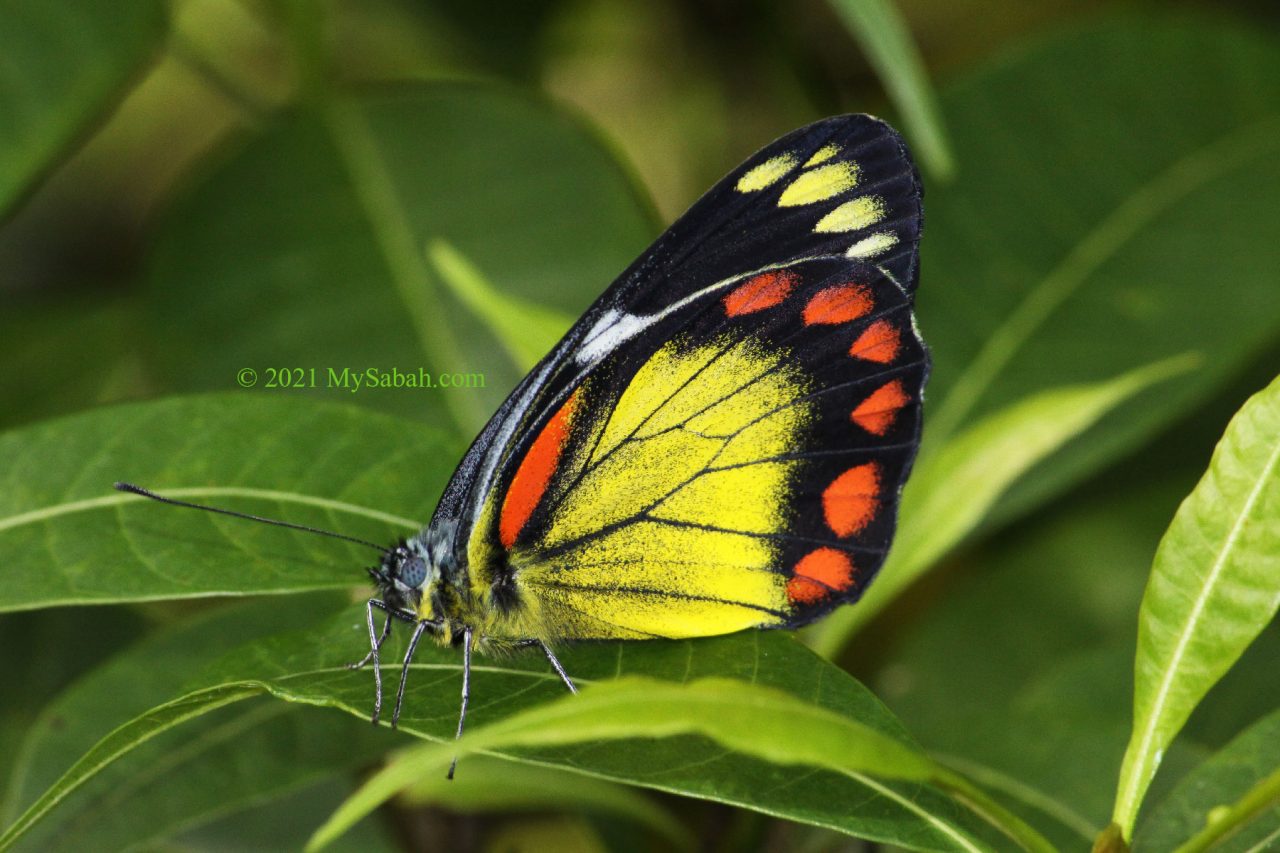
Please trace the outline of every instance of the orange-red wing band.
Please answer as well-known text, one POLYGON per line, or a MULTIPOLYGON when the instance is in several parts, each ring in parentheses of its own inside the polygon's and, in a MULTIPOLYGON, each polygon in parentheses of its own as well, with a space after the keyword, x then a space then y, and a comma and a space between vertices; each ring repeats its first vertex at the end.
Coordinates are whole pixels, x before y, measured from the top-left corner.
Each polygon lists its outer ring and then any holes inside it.
POLYGON ((854 342, 849 352, 850 356, 883 364, 891 363, 897 356, 901 345, 900 331, 887 320, 877 320, 867 327, 854 342))
POLYGON ((868 289, 860 285, 847 284, 823 289, 812 296, 803 311, 803 320, 806 325, 833 325, 855 320, 868 314, 873 308, 873 299, 868 289))
POLYGON ((573 415, 577 405, 580 389, 576 389, 557 412, 551 417, 530 447, 511 481, 503 502, 499 523, 499 538, 504 547, 510 549, 544 494, 555 471, 568 438, 573 415))
POLYGON ((795 604, 811 604, 820 600, 832 592, 847 590, 853 583, 855 568, 848 555, 836 549, 821 546, 802 557, 795 566, 794 574, 787 582, 787 597, 795 604))
POLYGON ((851 414, 852 421, 868 432, 878 436, 884 436, 895 422, 898 412, 910 399, 905 391, 901 380, 895 379, 883 385, 860 403, 851 414))
POLYGON ((839 536, 846 537, 861 532, 874 517, 879 503, 880 479, 879 468, 873 461, 849 469, 834 480, 823 493, 822 500, 825 518, 829 528, 839 536))
POLYGON ((730 317, 753 313, 773 307, 781 303, 791 292, 799 281, 799 275, 787 270, 777 270, 756 275, 727 294, 723 300, 726 312, 730 317))

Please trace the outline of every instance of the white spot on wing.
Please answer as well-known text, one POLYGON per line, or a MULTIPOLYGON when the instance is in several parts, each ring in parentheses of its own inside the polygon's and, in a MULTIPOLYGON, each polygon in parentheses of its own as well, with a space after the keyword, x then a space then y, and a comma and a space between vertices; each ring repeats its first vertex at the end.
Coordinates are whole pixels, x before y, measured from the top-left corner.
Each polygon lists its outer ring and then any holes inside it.
POLYGON ((588 365, 597 362, 646 329, 696 301, 764 272, 794 266, 802 262, 835 259, 835 255, 816 255, 808 257, 796 258, 781 263, 768 265, 731 276, 716 282, 691 293, 651 315, 632 314, 613 308, 607 309, 584 336, 574 355, 574 361, 579 364, 588 365))
POLYGON ((600 318, 587 334, 575 355, 575 361, 581 364, 592 363, 602 358, 655 322, 662 315, 646 316, 624 313, 614 309, 608 309, 600 318))

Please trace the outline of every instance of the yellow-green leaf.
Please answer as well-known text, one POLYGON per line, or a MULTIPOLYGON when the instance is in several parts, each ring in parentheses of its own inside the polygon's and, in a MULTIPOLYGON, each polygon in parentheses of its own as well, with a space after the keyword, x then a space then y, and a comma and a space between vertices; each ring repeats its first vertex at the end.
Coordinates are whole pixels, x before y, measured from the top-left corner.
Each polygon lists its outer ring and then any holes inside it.
POLYGON ((1273 618, 1280 603, 1280 382, 1279 378, 1248 401, 1230 422, 1203 478, 1179 508, 1156 553, 1140 612, 1135 675, 1134 726, 1121 771, 1113 818, 1129 839, 1142 799, 1166 749, 1199 702, 1273 618))

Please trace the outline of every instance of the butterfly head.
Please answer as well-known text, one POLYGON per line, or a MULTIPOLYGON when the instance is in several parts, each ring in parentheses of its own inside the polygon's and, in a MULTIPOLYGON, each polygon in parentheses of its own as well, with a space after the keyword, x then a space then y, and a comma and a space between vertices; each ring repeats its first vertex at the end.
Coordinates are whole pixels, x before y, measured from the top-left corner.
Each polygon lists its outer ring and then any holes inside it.
POLYGON ((436 574, 425 547, 416 539, 402 540, 385 551, 379 565, 368 570, 377 587, 380 597, 388 606, 400 609, 417 610, 422 600, 424 592, 431 584, 436 574))

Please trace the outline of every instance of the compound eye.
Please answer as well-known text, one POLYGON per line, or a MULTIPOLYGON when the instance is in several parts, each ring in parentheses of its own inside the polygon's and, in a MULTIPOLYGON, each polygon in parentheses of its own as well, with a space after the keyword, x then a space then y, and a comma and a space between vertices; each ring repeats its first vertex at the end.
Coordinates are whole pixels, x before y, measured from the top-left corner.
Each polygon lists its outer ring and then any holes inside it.
POLYGON ((398 580, 409 588, 419 588, 426 580, 426 567, 425 562, 421 557, 413 556, 403 562, 399 568, 398 580))

